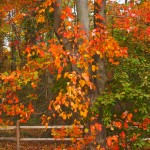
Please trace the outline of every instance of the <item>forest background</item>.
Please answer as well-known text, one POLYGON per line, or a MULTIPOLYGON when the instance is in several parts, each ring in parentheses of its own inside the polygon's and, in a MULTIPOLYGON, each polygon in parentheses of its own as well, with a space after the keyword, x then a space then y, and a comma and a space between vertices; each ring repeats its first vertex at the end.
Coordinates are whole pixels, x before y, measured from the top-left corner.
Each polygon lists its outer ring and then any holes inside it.
POLYGON ((68 145, 67 149, 81 149, 85 148, 94 149, 136 149, 144 146, 149 143, 142 139, 150 136, 150 106, 150 62, 150 43, 150 2, 145 0, 137 1, 136 0, 126 1, 121 4, 115 1, 97 0, 20 0, 1 0, 0 5, 0 103, 0 126, 12 125, 19 119, 21 124, 34 125, 63 125, 67 124, 72 125, 72 129, 53 130, 51 136, 57 138, 72 137, 72 144, 68 145), (77 125, 85 125, 84 130, 79 129, 77 125), (84 137, 79 141, 75 140, 78 137, 84 137))

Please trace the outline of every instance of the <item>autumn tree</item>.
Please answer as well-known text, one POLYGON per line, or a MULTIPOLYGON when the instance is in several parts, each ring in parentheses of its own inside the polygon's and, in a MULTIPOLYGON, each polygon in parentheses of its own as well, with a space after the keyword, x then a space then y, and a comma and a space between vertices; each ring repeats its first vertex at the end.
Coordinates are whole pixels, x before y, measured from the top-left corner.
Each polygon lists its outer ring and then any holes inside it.
MULTIPOLYGON (((134 141, 147 129, 149 124, 147 103, 149 98, 148 93, 148 56, 144 55, 149 54, 148 50, 149 30, 148 26, 149 20, 149 2, 145 2, 138 4, 131 3, 121 5, 115 2, 106 2, 106 0, 74 0, 48 0, 42 1, 36 0, 32 1, 28 0, 24 0, 7 1, 3 0, 0 6, 0 15, 2 16, 1 31, 4 31, 6 25, 9 27, 5 31, 8 35, 8 40, 10 49, 6 52, 11 56, 6 59, 11 63, 11 67, 1 74, 1 85, 0 124, 13 124, 15 120, 19 119, 21 123, 25 123, 30 120, 32 121, 37 116, 42 119, 42 124, 46 125, 55 123, 68 124, 72 124, 74 128, 70 129, 52 130, 52 135, 56 138, 72 137, 72 141, 76 146, 69 146, 68 149, 82 149, 87 146, 90 149, 102 149, 104 148, 117 149, 131 146, 134 141), (134 132, 128 128, 129 125, 133 127, 139 125, 138 132, 134 132), (81 130, 77 125, 85 124, 85 129, 81 130), (82 140, 78 141, 75 139, 82 136, 84 131, 84 136, 82 140)), ((6 35, 1 38, 2 43, 4 43, 4 38, 6 35)))

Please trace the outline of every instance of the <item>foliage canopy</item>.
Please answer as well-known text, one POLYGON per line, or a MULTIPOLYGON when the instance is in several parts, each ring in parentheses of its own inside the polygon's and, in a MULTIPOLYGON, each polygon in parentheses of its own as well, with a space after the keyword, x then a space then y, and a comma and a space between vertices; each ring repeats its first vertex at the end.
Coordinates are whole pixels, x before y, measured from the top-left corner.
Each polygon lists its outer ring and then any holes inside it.
POLYGON ((142 147, 146 143, 142 139, 149 135, 150 127, 150 114, 149 101, 150 97, 149 93, 150 89, 150 52, 149 48, 150 36, 150 2, 146 1, 131 1, 121 4, 112 1, 98 0, 83 0, 85 1, 61 0, 21 0, 10 1, 6 0, 1 0, 0 7, 0 96, 1 100, 0 105, 0 125, 13 125, 18 118, 21 123, 32 124, 36 124, 41 123, 46 125, 51 124, 72 124, 74 128, 70 129, 52 130, 52 135, 56 138, 72 136, 72 142, 76 147, 69 146, 68 149, 81 149, 87 146, 99 149, 118 149, 142 147), (77 125, 85 124, 85 130, 79 129, 77 125), (83 140, 77 142, 76 138, 83 136, 83 140))

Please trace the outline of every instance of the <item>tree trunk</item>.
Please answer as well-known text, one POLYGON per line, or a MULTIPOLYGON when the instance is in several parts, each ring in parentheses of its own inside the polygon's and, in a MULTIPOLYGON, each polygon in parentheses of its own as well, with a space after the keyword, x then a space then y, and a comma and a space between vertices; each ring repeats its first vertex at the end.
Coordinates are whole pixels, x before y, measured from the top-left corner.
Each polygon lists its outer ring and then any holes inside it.
MULTIPOLYGON (((90 92, 89 96, 92 97, 91 105, 94 103, 98 96, 102 94, 104 90, 107 79, 106 75, 105 64, 105 58, 101 58, 97 55, 95 55, 94 58, 95 62, 98 66, 99 68, 97 72, 96 73, 97 76, 100 76, 100 79, 95 79, 94 84, 95 84, 97 88, 95 92, 91 94, 90 92)), ((81 25, 81 30, 84 30, 86 39, 89 39, 89 17, 88 4, 88 0, 76 0, 77 15, 77 19, 78 21, 81 25)), ((59 30, 61 26, 61 17, 60 19, 62 8, 62 0, 56 0, 55 4, 54 5, 54 27, 55 33, 59 40, 63 42, 62 43, 65 49, 71 50, 71 44, 68 39, 65 39, 59 32, 59 30)), ((101 132, 97 132, 96 137, 96 142, 102 146, 100 147, 105 147, 106 145, 106 136, 105 132, 106 132, 105 128, 103 124, 102 118, 103 118, 102 112, 104 111, 100 110, 101 114, 97 121, 96 122, 100 123, 102 126, 102 130, 101 132)), ((105 10, 106 0, 102 0, 102 5, 100 4, 95 3, 95 8, 94 12, 95 14, 97 13, 101 15, 101 16, 105 18, 105 10)), ((98 28, 96 24, 96 23, 100 23, 105 24, 105 21, 101 20, 95 20, 95 27, 98 28)), ((90 146, 89 149, 93 149, 95 150, 95 146, 90 146)), ((79 41, 78 44, 81 44, 82 41, 79 41)))
MULTIPOLYGON (((103 93, 107 79, 105 67, 105 58, 101 58, 97 55, 95 55, 94 58, 95 63, 97 64, 99 68, 96 72, 96 75, 99 76, 100 76, 100 78, 96 78, 94 82, 94 85, 95 83, 97 89, 96 90, 94 94, 92 96, 93 100, 91 101, 91 105, 93 105, 93 104, 97 98, 97 97, 103 93)), ((81 24, 82 26, 82 30, 84 30, 88 39, 89 35, 89 20, 88 13, 89 15, 88 8, 88 0, 78 0, 76 1, 77 7, 77 14, 78 20, 81 24)), ((104 111, 100 110, 101 113, 97 121, 96 119, 96 122, 100 123, 102 126, 102 130, 101 132, 97 131, 96 136, 96 140, 95 142, 102 147, 106 147, 106 130, 104 124, 102 120, 103 116, 102 112, 104 111)), ((96 15, 97 13, 103 17, 103 18, 107 18, 105 16, 105 10, 106 0, 103 0, 101 4, 99 4, 95 2, 94 14, 96 15)), ((103 20, 96 20, 95 18, 94 22, 95 28, 99 28, 98 24, 101 24, 105 25, 105 21, 103 20)), ((96 147, 95 146, 91 146, 92 144, 89 147, 89 149, 96 149, 96 147)))
MULTIPOLYGON (((103 94, 106 84, 107 80, 106 69, 105 60, 105 56, 102 57, 104 58, 101 58, 97 55, 94 56, 94 61, 98 67, 99 68, 96 72, 97 79, 96 77, 94 83, 96 87, 96 88, 95 92, 93 98, 94 96, 93 102, 93 104, 97 97, 103 94)), ((103 34, 105 29, 105 21, 106 17, 105 12, 106 0, 102 0, 101 4, 95 1, 94 6, 94 15, 98 15, 97 14, 104 18, 104 20, 99 19, 95 19, 94 22, 95 29, 96 28, 100 28, 98 29, 102 32, 100 33, 103 34)), ((96 136, 96 143, 102 147, 106 148, 106 129, 103 120, 103 109, 106 109, 101 107, 100 114, 96 122, 100 123, 102 126, 102 131, 97 131, 96 136)))
POLYGON ((89 37, 89 19, 88 14, 89 16, 88 7, 88 0, 76 0, 77 10, 77 19, 81 24, 81 30, 84 30, 87 38, 89 37))
POLYGON ((56 35, 59 40, 63 37, 59 34, 59 29, 61 26, 61 20, 60 16, 61 18, 62 4, 62 0, 56 0, 54 6, 54 30, 56 35))

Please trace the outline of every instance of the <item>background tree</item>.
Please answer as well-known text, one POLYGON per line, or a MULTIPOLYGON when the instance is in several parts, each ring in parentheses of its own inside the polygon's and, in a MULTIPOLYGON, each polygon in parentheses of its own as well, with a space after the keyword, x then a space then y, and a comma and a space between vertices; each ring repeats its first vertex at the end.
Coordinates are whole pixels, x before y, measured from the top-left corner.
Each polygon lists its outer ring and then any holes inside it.
POLYGON ((6 23, 8 27, 1 39, 4 44, 4 38, 7 34, 10 49, 6 52, 11 56, 6 59, 13 65, 4 72, 5 68, 1 74, 1 97, 0 112, 1 116, 0 120, 0 124, 12 124, 15 120, 19 119, 21 123, 31 123, 36 124, 40 121, 35 119, 35 115, 42 119, 42 124, 72 124, 73 126, 72 130, 65 129, 57 130, 52 130, 52 135, 57 138, 68 136, 74 137, 72 141, 76 146, 69 145, 67 149, 82 149, 86 147, 90 149, 117 149, 126 147, 141 146, 143 142, 133 143, 138 139, 143 138, 143 133, 148 132, 149 118, 149 110, 148 105, 149 73, 149 51, 148 47, 149 39, 149 2, 120 4, 114 2, 110 2, 95 0, 94 2, 91 0, 72 0, 64 1, 60 0, 30 1, 20 1, 16 0, 12 3, 11 1, 2 2, 0 12, 2 15, 1 31, 4 31, 6 23), (83 131, 75 126, 85 124, 84 137, 82 141, 76 141, 75 139, 82 136, 83 131), (14 12, 13 16, 8 15, 14 12))

